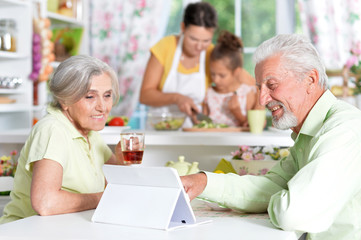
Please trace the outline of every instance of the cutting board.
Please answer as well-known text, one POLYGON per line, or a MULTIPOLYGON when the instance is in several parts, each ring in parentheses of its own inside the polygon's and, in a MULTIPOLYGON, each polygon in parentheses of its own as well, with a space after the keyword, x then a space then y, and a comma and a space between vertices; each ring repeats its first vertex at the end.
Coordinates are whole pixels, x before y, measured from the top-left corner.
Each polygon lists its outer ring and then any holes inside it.
POLYGON ((0 104, 7 104, 16 102, 16 100, 15 99, 11 99, 7 97, 0 97, 0 104))
POLYGON ((190 132, 236 132, 249 131, 249 127, 229 127, 227 128, 183 128, 183 131, 190 132))

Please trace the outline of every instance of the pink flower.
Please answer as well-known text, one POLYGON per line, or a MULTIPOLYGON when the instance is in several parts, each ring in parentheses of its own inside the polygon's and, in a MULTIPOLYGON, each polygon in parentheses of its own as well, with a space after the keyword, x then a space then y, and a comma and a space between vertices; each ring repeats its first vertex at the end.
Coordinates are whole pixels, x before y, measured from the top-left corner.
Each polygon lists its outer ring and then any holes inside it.
POLYGON ((248 150, 250 147, 246 145, 243 145, 239 147, 242 152, 244 152, 248 151, 248 150))
POLYGON ((248 174, 248 170, 244 167, 241 167, 239 171, 239 175, 241 176, 246 175, 248 174))
POLYGON ((138 41, 136 36, 131 36, 130 41, 130 51, 132 52, 136 52, 138 49, 138 41))
POLYGON ((264 155, 261 153, 257 153, 256 155, 255 153, 254 160, 263 160, 264 159, 264 155))
POLYGON ((354 44, 354 45, 351 49, 351 53, 358 56, 361 55, 361 43, 359 40, 358 42, 354 44))
POLYGON ((137 2, 137 7, 140 8, 145 8, 146 6, 146 0, 141 0, 137 2))
POLYGON ((233 152, 231 152, 232 157, 233 156, 235 156, 240 154, 240 152, 241 151, 237 150, 233 152))
POLYGON ((242 160, 246 161, 250 161, 253 160, 253 154, 250 152, 244 152, 241 157, 242 159, 242 160))
POLYGON ((12 156, 13 154, 13 156, 17 155, 17 150, 13 150, 11 153, 12 156))
POLYGON ((358 59, 357 56, 353 55, 347 60, 346 65, 346 67, 349 69, 354 65, 357 63, 358 63, 358 59))
POLYGON ((270 169, 264 168, 260 170, 259 171, 260 176, 261 175, 265 175, 269 170, 270 169))

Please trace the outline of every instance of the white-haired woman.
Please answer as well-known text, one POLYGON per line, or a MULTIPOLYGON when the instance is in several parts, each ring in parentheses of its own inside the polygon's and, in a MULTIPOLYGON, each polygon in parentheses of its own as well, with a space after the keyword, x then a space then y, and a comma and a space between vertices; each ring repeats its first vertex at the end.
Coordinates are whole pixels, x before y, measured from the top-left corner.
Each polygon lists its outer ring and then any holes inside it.
POLYGON ((122 157, 117 150, 115 155, 102 139, 98 131, 103 129, 112 106, 116 103, 119 97, 118 88, 118 82, 114 71, 105 63, 93 57, 87 56, 74 56, 61 63, 51 79, 49 87, 53 97, 53 101, 47 109, 48 114, 34 126, 20 154, 14 182, 14 188, 10 195, 12 200, 4 208, 4 214, 0 220, 0 224, 38 214, 43 215, 50 215, 68 213, 96 208, 104 190, 106 182, 102 170, 103 164, 122 164, 122 157))

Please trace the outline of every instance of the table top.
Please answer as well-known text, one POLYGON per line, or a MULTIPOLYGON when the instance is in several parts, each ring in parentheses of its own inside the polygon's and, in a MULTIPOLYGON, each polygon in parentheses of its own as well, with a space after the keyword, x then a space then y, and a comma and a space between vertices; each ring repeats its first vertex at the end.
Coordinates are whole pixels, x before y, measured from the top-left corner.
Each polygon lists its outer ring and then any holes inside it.
POLYGON ((194 200, 191 205, 198 220, 211 219, 211 223, 206 223, 194 226, 167 231, 154 229, 140 228, 90 222, 93 214, 94 210, 85 211, 76 213, 58 215, 41 217, 42 216, 34 216, 6 224, 0 225, 1 237, 13 239, 110 239, 173 240, 182 240, 187 239, 192 240, 201 239, 218 240, 225 238, 228 240, 251 240, 256 239, 279 240, 297 240, 297 235, 293 232, 289 232, 277 229, 270 223, 267 214, 246 214, 234 211, 215 211, 208 207, 205 203, 198 200, 194 200))

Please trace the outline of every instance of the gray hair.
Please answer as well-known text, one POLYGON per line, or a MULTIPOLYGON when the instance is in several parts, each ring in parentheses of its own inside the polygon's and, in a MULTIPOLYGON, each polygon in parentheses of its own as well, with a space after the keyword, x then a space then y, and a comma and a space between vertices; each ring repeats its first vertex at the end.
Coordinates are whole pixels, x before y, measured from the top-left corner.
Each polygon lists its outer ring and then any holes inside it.
POLYGON ((51 105, 61 109, 61 103, 72 104, 78 101, 87 94, 91 86, 93 76, 98 76, 104 73, 111 77, 112 87, 113 105, 117 104, 119 97, 119 91, 118 80, 114 71, 109 65, 94 57, 83 55, 77 55, 69 58, 64 61, 58 66, 51 79, 49 85, 50 92, 52 93, 53 99, 51 105))
POLYGON ((253 56, 253 59, 256 65, 257 64, 270 57, 278 55, 281 57, 281 61, 284 68, 292 72, 297 76, 299 76, 299 80, 303 79, 312 69, 316 69, 319 75, 319 85, 326 90, 327 86, 327 76, 325 71, 325 67, 317 51, 308 38, 303 35, 295 34, 282 34, 274 37, 262 43, 256 50, 253 56))

